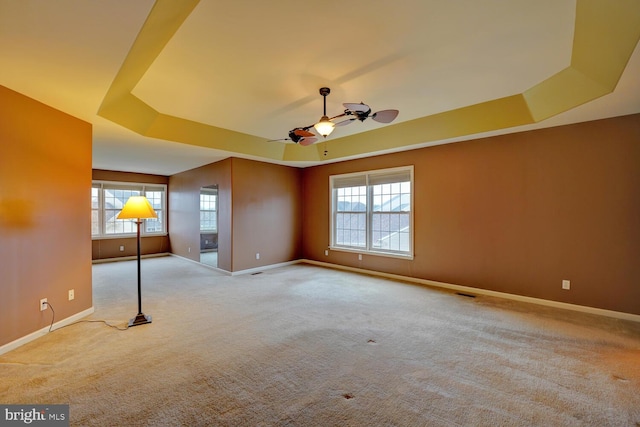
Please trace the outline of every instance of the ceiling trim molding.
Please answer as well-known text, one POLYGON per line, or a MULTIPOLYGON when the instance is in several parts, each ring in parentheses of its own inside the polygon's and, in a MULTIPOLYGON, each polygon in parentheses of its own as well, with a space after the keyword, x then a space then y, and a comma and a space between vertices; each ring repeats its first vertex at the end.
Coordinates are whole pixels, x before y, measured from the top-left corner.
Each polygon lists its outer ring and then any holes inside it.
POLYGON ((296 144, 268 144, 264 138, 161 113, 133 95, 132 91, 154 61, 198 4, 200 0, 157 0, 98 110, 99 115, 144 136, 278 161, 299 162, 331 160, 394 149, 409 148, 415 145, 536 123, 613 92, 640 38, 640 2, 636 0, 618 0, 614 2, 591 0, 577 0, 571 65, 520 94, 492 100, 340 138, 330 138, 309 147, 302 147, 296 144))

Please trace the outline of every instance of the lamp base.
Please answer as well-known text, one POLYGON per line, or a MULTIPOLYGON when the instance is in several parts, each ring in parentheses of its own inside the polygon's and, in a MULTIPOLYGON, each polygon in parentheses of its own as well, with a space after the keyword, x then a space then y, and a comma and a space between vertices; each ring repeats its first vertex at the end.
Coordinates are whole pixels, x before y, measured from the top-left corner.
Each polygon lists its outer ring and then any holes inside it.
POLYGON ((151 323, 152 319, 151 315, 146 315, 142 313, 138 313, 135 318, 131 319, 130 320, 128 326, 130 327, 144 324, 151 323))

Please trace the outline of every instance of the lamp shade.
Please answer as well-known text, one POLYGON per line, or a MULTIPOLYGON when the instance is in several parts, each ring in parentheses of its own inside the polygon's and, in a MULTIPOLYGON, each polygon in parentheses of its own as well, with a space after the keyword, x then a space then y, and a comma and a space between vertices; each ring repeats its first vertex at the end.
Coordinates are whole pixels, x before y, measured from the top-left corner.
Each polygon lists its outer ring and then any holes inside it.
POLYGON ((318 133, 324 137, 328 136, 334 129, 335 125, 335 124, 329 120, 329 119, 326 115, 321 118, 319 122, 314 125, 314 127, 318 133))
POLYGON ((151 218, 157 218, 157 215, 148 199, 143 196, 131 196, 127 201, 125 205, 117 217, 117 219, 128 219, 151 218))

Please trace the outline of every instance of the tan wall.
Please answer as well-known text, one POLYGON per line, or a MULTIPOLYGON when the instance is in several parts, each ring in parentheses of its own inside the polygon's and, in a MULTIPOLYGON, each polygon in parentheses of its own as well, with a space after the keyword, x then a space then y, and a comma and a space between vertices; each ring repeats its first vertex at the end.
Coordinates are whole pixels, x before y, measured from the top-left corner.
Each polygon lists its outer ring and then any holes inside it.
POLYGON ((636 314, 640 312, 640 114, 477 140, 304 169, 303 256, 309 259, 539 298, 636 314), (360 262, 355 254, 333 251, 328 257, 323 254, 329 243, 329 175, 403 165, 415 165, 415 259, 411 261, 364 255, 360 262), (571 280, 571 291, 561 290, 562 279, 571 280))
POLYGON ((218 231, 218 268, 231 272, 238 271, 295 260, 300 257, 301 219, 301 200, 300 171, 294 168, 247 160, 233 158, 170 176, 170 220, 172 253, 194 260, 199 260, 199 192, 201 187, 214 184, 218 185, 219 204, 218 231), (255 259, 255 253, 260 253, 260 260, 255 259))
MULTIPOLYGON (((129 237, 125 238, 118 238, 92 239, 92 260, 98 260, 111 259, 115 258, 137 256, 137 242, 135 237, 129 237), (120 251, 121 246, 125 249, 120 251)), ((161 184, 168 185, 169 181, 169 177, 165 176, 94 169, 92 172, 92 179, 105 181, 128 182, 151 184, 161 184)), ((144 255, 170 252, 170 247, 169 234, 162 236, 142 236, 141 241, 141 254, 144 255)), ((167 196, 167 205, 169 200, 167 196)))
POLYGON ((233 272, 300 259, 302 214, 301 169, 234 158, 232 171, 233 193, 233 272), (256 259, 256 253, 260 253, 260 259, 256 259))
POLYGON ((91 125, 8 89, 0 85, 0 293, 0 345, 6 344, 49 325, 52 319, 52 310, 39 311, 40 298, 47 298, 55 310, 56 322, 88 309, 92 307, 90 206, 92 129, 91 125), (75 291, 75 299, 68 302, 68 291, 72 287, 75 291))
POLYGON ((92 179, 95 180, 139 183, 168 185, 169 181, 169 176, 127 172, 115 171, 96 169, 92 169, 92 179))
POLYGON ((232 243, 231 232, 232 224, 231 213, 232 209, 231 188, 231 158, 187 171, 171 176, 169 182, 169 219, 171 246, 172 253, 199 262, 200 235, 199 222, 199 196, 201 187, 212 185, 218 185, 218 198, 219 202, 218 221, 218 268, 228 271, 232 271, 232 243))
MULTIPOLYGON (((98 260, 115 259, 123 257, 128 257, 137 256, 137 241, 136 237, 129 237, 125 238, 92 239, 92 260, 98 260), (122 251, 119 249, 123 247, 122 251)), ((163 236, 149 236, 141 238, 141 255, 160 254, 170 252, 169 238, 168 234, 163 236)))

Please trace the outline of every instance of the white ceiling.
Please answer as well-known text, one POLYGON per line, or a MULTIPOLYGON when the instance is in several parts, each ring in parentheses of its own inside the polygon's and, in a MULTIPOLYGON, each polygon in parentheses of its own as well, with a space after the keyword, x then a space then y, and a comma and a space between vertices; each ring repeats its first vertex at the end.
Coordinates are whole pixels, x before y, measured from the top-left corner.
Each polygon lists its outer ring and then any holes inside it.
MULTIPOLYGON (((322 114, 322 99, 317 90, 324 85, 332 88, 327 100, 328 116, 343 112, 342 102, 366 102, 374 110, 399 109, 398 123, 523 92, 568 66, 571 59, 576 0, 459 0, 415 0, 351 2, 324 0, 261 2, 242 0, 227 2, 201 0, 136 85, 132 93, 155 109, 169 115, 268 139, 284 138, 291 128, 313 124, 322 114)), ((0 0, 0 84, 93 124, 93 168, 169 175, 231 156, 253 157, 204 147, 144 137, 97 115, 103 100, 154 4, 152 0, 0 0)), ((468 136, 457 140, 597 119, 640 112, 640 50, 637 46, 614 92, 539 123, 468 136)), ((337 138, 385 126, 370 120, 338 128, 329 138, 337 138)), ((314 163, 279 162, 298 167, 314 163)), ((410 148, 452 141, 448 140, 415 145, 410 148)))

